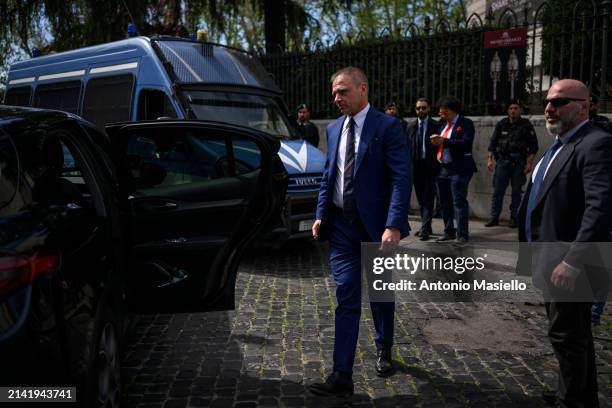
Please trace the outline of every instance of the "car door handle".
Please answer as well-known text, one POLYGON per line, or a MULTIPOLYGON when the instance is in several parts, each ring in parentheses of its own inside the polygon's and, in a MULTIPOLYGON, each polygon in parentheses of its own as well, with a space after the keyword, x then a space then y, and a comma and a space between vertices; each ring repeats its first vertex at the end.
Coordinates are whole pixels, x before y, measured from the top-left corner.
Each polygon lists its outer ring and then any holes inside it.
POLYGON ((158 203, 152 203, 151 206, 153 209, 160 210, 172 210, 178 208, 178 204, 174 202, 160 202, 158 203))

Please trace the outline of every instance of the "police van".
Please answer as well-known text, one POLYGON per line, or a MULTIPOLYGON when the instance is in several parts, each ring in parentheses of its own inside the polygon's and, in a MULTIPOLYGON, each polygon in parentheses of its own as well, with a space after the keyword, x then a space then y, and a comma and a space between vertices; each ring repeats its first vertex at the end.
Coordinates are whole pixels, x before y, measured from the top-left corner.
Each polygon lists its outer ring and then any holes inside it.
MULTIPOLYGON (((106 124, 114 122, 173 119, 190 119, 222 122, 252 128, 270 133, 281 139, 281 147, 278 153, 290 177, 284 211, 268 239, 274 242, 309 236, 314 217, 318 192, 325 160, 322 152, 299 137, 281 97, 282 93, 258 60, 249 53, 233 48, 205 42, 169 37, 134 37, 123 40, 34 58, 13 64, 10 68, 4 104, 61 110, 79 115, 103 129, 106 124)), ((239 159, 248 162, 257 158, 250 158, 252 149, 244 145, 239 159)))

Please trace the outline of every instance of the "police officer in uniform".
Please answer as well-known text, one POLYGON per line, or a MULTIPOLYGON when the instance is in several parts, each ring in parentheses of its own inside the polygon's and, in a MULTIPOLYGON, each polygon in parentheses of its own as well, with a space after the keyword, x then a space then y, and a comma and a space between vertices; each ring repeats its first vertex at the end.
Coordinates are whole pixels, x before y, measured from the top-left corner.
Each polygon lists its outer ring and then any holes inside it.
POLYGON ((318 147, 319 141, 319 136, 318 129, 310 120, 310 110, 306 104, 302 104, 297 107, 297 116, 298 114, 297 126, 300 137, 316 147, 318 147))
POLYGON ((399 113, 399 109, 398 105, 394 102, 390 102, 385 105, 384 111, 386 115, 392 116, 398 119, 400 122, 403 132, 406 133, 407 127, 407 122, 403 120, 399 113))
POLYGON ((522 187, 526 180, 526 175, 532 171, 534 158, 538 148, 537 137, 533 126, 529 120, 521 117, 522 107, 518 101, 511 101, 507 108, 508 117, 498 122, 493 133, 488 150, 487 168, 492 172, 494 167, 493 185, 494 189, 491 206, 490 219, 484 226, 491 227, 499 224, 499 216, 501 212, 505 191, 510 182, 512 190, 512 197, 510 207, 511 217, 508 227, 516 228, 516 218, 522 195, 522 187))

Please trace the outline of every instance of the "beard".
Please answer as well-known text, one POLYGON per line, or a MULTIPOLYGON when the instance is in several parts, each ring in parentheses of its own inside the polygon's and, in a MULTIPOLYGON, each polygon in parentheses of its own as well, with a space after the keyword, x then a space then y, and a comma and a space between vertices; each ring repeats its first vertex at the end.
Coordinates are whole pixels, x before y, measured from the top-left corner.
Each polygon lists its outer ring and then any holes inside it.
POLYGON ((556 122, 552 124, 547 121, 546 124, 546 129, 549 135, 553 136, 558 135, 567 131, 574 127, 576 119, 580 113, 580 106, 576 106, 574 110, 571 111, 564 117, 555 116, 556 122))

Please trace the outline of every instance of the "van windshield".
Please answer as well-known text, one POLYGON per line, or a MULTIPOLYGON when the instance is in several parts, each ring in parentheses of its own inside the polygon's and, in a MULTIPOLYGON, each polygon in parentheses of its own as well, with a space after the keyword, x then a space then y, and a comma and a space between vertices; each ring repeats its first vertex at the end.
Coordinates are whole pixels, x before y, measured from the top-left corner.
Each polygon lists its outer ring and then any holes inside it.
POLYGON ((292 139, 295 135, 286 117, 274 99, 266 96, 220 91, 185 90, 184 94, 191 108, 198 119, 224 122, 252 128, 283 137, 292 139))

